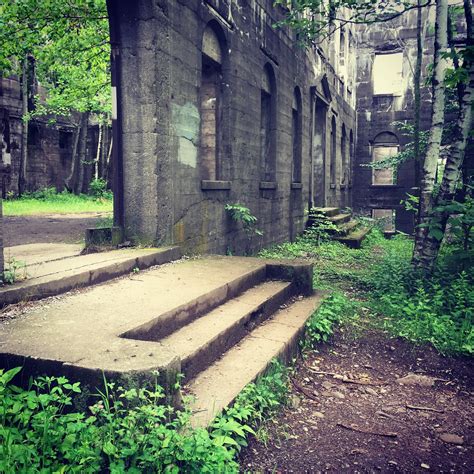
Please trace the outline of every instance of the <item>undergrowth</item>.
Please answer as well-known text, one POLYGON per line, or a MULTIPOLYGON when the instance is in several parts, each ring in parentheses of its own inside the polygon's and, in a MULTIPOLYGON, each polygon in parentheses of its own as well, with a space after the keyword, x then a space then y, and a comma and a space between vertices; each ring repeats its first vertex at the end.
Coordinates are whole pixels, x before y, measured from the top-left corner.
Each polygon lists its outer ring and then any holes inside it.
POLYGON ((3 212, 5 216, 44 214, 53 213, 105 212, 111 212, 113 207, 112 196, 110 192, 104 192, 100 194, 90 195, 81 194, 77 195, 64 191, 59 193, 52 187, 29 193, 25 193, 21 198, 10 198, 3 201, 3 212))
POLYGON ((306 233, 294 242, 274 246, 262 251, 259 255, 266 258, 304 258, 314 263, 314 288, 341 291, 353 299, 365 300, 363 305, 371 309, 370 323, 387 330, 392 336, 402 337, 416 343, 430 343, 442 353, 474 354, 474 255, 472 251, 466 251, 453 241, 445 245, 439 259, 436 271, 429 279, 413 271, 410 263, 413 249, 413 241, 402 235, 386 240, 378 229, 373 229, 365 240, 361 249, 351 249, 337 242, 318 242, 306 233))

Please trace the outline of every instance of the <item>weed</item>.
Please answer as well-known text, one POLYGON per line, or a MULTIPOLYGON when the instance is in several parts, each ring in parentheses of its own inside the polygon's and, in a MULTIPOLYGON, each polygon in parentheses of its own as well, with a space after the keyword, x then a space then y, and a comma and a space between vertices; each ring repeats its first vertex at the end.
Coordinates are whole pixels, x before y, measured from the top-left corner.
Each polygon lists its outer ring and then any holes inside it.
POLYGON ((14 259, 16 258, 12 258, 6 261, 6 267, 2 275, 0 275, 0 284, 12 284, 16 282, 20 278, 19 271, 23 270, 23 274, 21 275, 21 279, 25 279, 27 276, 27 267, 26 262, 21 261, 14 259))
POLYGON ((111 191, 107 189, 107 181, 101 178, 97 178, 92 180, 89 185, 89 194, 97 199, 102 198, 108 199, 112 199, 112 195, 111 191))

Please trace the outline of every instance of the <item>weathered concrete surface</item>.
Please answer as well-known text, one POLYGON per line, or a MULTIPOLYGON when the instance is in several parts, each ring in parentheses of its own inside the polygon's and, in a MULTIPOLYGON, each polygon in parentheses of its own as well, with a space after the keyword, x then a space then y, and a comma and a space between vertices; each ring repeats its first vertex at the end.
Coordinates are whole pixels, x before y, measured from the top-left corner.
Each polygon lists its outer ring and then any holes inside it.
POLYGON ((255 379, 266 370, 271 360, 276 357, 287 361, 298 351, 298 341, 304 331, 304 326, 307 320, 319 305, 321 301, 322 295, 316 295, 298 301, 279 311, 270 319, 263 323, 223 356, 223 357, 197 376, 189 385, 187 389, 195 398, 191 406, 193 413, 192 420, 193 426, 207 426, 219 412, 233 401, 246 385, 255 379))
MULTIPOLYGON (((179 345, 168 345, 163 341, 148 341, 124 338, 123 334, 163 315, 167 315, 173 310, 178 311, 184 304, 193 307, 194 302, 220 288, 224 285, 230 288, 238 281, 267 266, 268 262, 258 259, 230 257, 212 257, 199 259, 181 260, 122 279, 115 280, 51 302, 46 305, 39 305, 23 316, 0 326, 0 362, 5 368, 21 364, 25 366, 25 373, 37 372, 62 373, 77 379, 100 383, 102 371, 111 376, 142 376, 157 368, 164 374, 175 373, 181 369, 180 359, 187 346, 186 339, 179 345)), ((208 306, 213 307, 214 302, 210 301, 208 306)))
POLYGON ((27 267, 35 264, 62 259, 68 257, 79 256, 84 246, 80 244, 48 243, 36 243, 34 244, 28 244, 5 248, 4 253, 6 262, 12 259, 22 263, 25 263, 27 267))
MULTIPOLYGON (((38 243, 38 247, 23 246, 18 255, 37 262, 18 270, 18 277, 23 279, 17 283, 0 288, 0 307, 18 302, 38 299, 63 293, 72 289, 102 282, 129 272, 136 268, 142 269, 168 262, 180 258, 181 252, 178 247, 173 247, 138 249, 124 249, 86 255, 68 256, 66 255, 74 250, 63 246, 61 251, 65 258, 57 260, 51 260, 54 256, 53 247, 43 247, 38 243), (37 247, 38 253, 33 253, 37 247)), ((16 252, 17 247, 12 247, 12 252, 16 252)))

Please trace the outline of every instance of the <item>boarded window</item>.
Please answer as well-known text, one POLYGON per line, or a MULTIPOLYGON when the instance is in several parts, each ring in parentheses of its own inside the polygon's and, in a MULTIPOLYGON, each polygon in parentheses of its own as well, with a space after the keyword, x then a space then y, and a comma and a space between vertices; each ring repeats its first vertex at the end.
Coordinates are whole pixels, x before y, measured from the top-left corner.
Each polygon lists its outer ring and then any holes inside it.
POLYGON ((275 79, 272 67, 268 63, 265 67, 262 79, 261 98, 260 135, 260 172, 262 181, 271 182, 275 180, 275 162, 276 118, 276 106, 275 79))
POLYGON ((395 231, 395 210, 391 209, 372 209, 372 218, 376 220, 380 221, 383 227, 384 231, 392 232, 395 231))
POLYGON ((337 154, 336 147, 336 122, 333 116, 331 123, 331 133, 330 131, 331 136, 330 145, 330 173, 331 185, 335 185, 337 177, 337 167, 336 158, 337 154))
POLYGON ((375 95, 401 95, 402 77, 402 73, 403 53, 392 53, 390 54, 377 54, 375 57, 373 67, 373 90, 375 95))
POLYGON ((202 52, 202 68, 200 101, 201 127, 200 147, 201 157, 202 178, 206 180, 218 180, 218 125, 219 93, 222 74, 221 66, 222 62, 222 51, 218 37, 212 28, 209 25, 205 30, 203 35, 202 52))
POLYGON ((302 139, 301 135, 302 131, 302 127, 301 120, 302 122, 301 103, 301 94, 299 88, 295 88, 292 107, 292 143, 293 147, 292 172, 292 182, 299 183, 301 182, 302 152, 302 139))

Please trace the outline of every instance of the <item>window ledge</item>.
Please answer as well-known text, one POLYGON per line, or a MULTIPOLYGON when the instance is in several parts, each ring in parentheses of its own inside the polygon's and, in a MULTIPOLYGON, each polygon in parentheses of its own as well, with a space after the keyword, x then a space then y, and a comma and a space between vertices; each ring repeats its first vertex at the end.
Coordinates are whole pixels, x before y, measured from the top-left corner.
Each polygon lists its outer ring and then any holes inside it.
POLYGON ((230 190, 231 188, 231 181, 213 180, 202 180, 201 183, 201 190, 211 191, 216 190, 230 190))
POLYGON ((342 183, 340 185, 340 189, 342 190, 346 189, 347 185, 342 183))
POLYGON ((273 181, 260 181, 259 186, 260 189, 263 190, 273 190, 277 189, 277 183, 273 181))
POLYGON ((386 188, 391 189, 400 187, 399 185, 395 184, 373 184, 372 183, 371 188, 386 188))
POLYGON ((332 183, 330 185, 330 189, 336 189, 336 184, 332 183))
POLYGON ((291 185, 291 189, 293 190, 297 190, 302 189, 302 183, 300 182, 292 182, 291 185))

